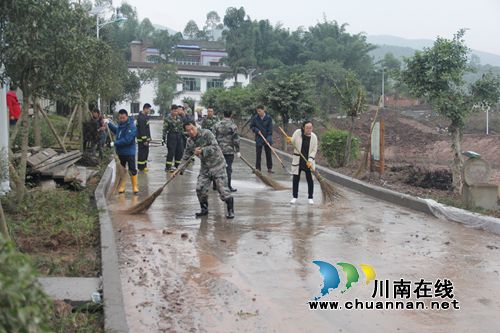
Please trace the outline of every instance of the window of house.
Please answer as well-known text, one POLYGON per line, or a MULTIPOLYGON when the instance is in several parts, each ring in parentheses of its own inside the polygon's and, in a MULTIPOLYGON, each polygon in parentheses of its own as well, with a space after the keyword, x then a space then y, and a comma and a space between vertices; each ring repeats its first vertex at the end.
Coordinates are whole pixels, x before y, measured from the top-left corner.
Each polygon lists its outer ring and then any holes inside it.
POLYGON ((200 91, 200 79, 198 78, 183 78, 183 91, 200 91))
POLYGON ((210 63, 209 61, 209 65, 213 67, 218 67, 222 65, 222 64, 221 62, 217 62, 211 61, 210 63))
POLYGON ((224 86, 224 81, 221 79, 209 79, 207 82, 207 89, 214 88, 223 88, 224 86))
POLYGON ((177 64, 186 65, 199 65, 200 61, 199 57, 193 56, 183 56, 178 58, 177 57, 176 62, 177 64))
POLYGON ((131 103, 131 105, 130 112, 133 113, 139 113, 140 103, 131 103))

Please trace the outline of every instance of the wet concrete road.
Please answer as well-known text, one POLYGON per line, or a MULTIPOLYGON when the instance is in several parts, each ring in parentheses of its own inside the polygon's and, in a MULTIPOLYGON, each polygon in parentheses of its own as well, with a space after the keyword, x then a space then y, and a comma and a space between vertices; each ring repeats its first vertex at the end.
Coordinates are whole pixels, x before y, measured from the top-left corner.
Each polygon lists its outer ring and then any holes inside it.
MULTIPOLYGON (((211 189, 209 201, 210 215, 202 220, 193 217, 199 206, 194 192, 199 162, 171 184, 145 215, 129 216, 118 211, 151 193, 167 179, 163 170, 165 148, 151 148, 150 173, 140 176, 140 196, 132 196, 129 183, 126 195, 118 196, 110 203, 118 246, 122 286, 128 324, 132 332, 412 332, 498 332, 498 316, 500 309, 500 237, 450 222, 442 221, 344 189, 345 200, 335 208, 319 206, 321 195, 317 182, 315 188, 316 205, 308 206, 305 180, 301 183, 298 204, 290 207, 291 191, 275 192, 262 185, 240 160, 234 164, 235 209, 236 219, 225 220, 225 206, 211 189), (421 281, 452 280, 454 297, 459 301, 460 310, 335 310, 311 311, 307 303, 319 295, 323 280, 313 260, 323 260, 333 264, 341 262, 370 264, 376 269, 377 279, 421 281)), ((383 297, 372 298, 374 282, 366 285, 360 269, 360 282, 344 293, 337 288, 321 299, 341 302, 359 300, 388 301, 383 297)), ((276 166, 273 178, 291 186, 291 179, 276 166)), ((244 145, 243 154, 253 160, 254 148, 244 145)), ((159 139, 159 123, 153 123, 153 136, 159 139)), ((345 285, 345 276, 338 266, 341 278, 341 285, 345 285)))

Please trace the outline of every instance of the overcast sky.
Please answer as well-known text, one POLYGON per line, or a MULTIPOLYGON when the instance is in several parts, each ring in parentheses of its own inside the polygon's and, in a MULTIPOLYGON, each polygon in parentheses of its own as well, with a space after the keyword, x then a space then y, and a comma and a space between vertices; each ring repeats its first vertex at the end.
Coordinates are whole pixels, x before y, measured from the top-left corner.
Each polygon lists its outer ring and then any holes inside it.
MULTIPOLYGON (((286 1, 282 0, 226 0, 206 1, 196 0, 178 1, 160 0, 125 0, 137 9, 140 20, 147 17, 154 23, 166 26, 177 31, 182 31, 188 20, 194 19, 201 28, 209 11, 216 10, 222 18, 227 7, 243 7, 253 20, 268 19, 274 24, 280 22, 285 26, 294 29, 300 26, 308 27, 322 20, 324 14, 330 20, 349 24, 348 31, 352 33, 364 32, 369 35, 393 35, 413 39, 433 39, 437 36, 450 37, 459 29, 463 27, 469 29, 465 37, 468 46, 473 49, 500 54, 500 0, 333 0, 286 1)), ((122 0, 114 0, 114 5, 119 5, 122 0)))

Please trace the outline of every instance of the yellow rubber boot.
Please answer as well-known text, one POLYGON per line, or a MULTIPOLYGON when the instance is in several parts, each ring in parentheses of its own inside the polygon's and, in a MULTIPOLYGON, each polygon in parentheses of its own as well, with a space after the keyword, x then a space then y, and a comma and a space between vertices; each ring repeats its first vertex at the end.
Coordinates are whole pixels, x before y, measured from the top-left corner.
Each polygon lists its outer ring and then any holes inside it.
POLYGON ((119 185, 118 192, 121 194, 125 192, 126 186, 126 179, 124 178, 122 178, 120 183, 119 185))
POLYGON ((131 179, 133 191, 134 195, 135 194, 139 192, 138 183, 138 176, 136 175, 131 175, 131 179))

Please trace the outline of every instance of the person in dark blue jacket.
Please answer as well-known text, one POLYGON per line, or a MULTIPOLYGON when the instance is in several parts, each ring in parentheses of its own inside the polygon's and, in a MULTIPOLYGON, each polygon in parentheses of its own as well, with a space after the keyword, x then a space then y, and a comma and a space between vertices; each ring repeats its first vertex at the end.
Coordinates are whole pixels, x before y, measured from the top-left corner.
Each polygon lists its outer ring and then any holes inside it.
POLYGON ((260 135, 259 132, 264 136, 271 146, 273 143, 273 122, 271 117, 265 110, 265 106, 258 106, 256 110, 257 114, 253 118, 250 126, 251 130, 255 133, 256 151, 256 169, 260 171, 261 169, 261 161, 262 149, 264 146, 265 152, 268 172, 273 174, 272 167, 273 167, 272 160, 272 155, 271 148, 268 146, 260 135))
MULTIPOLYGON (((136 162, 135 160, 136 154, 136 136, 137 130, 133 118, 128 116, 127 110, 121 109, 118 113, 119 124, 115 125, 107 120, 106 121, 110 130, 115 134, 115 141, 111 143, 111 147, 114 147, 119 158, 121 165, 125 168, 128 164, 128 168, 131 179, 134 194, 139 192, 138 186, 136 162)), ((122 179, 118 189, 119 193, 124 193, 126 186, 126 180, 122 179)))

